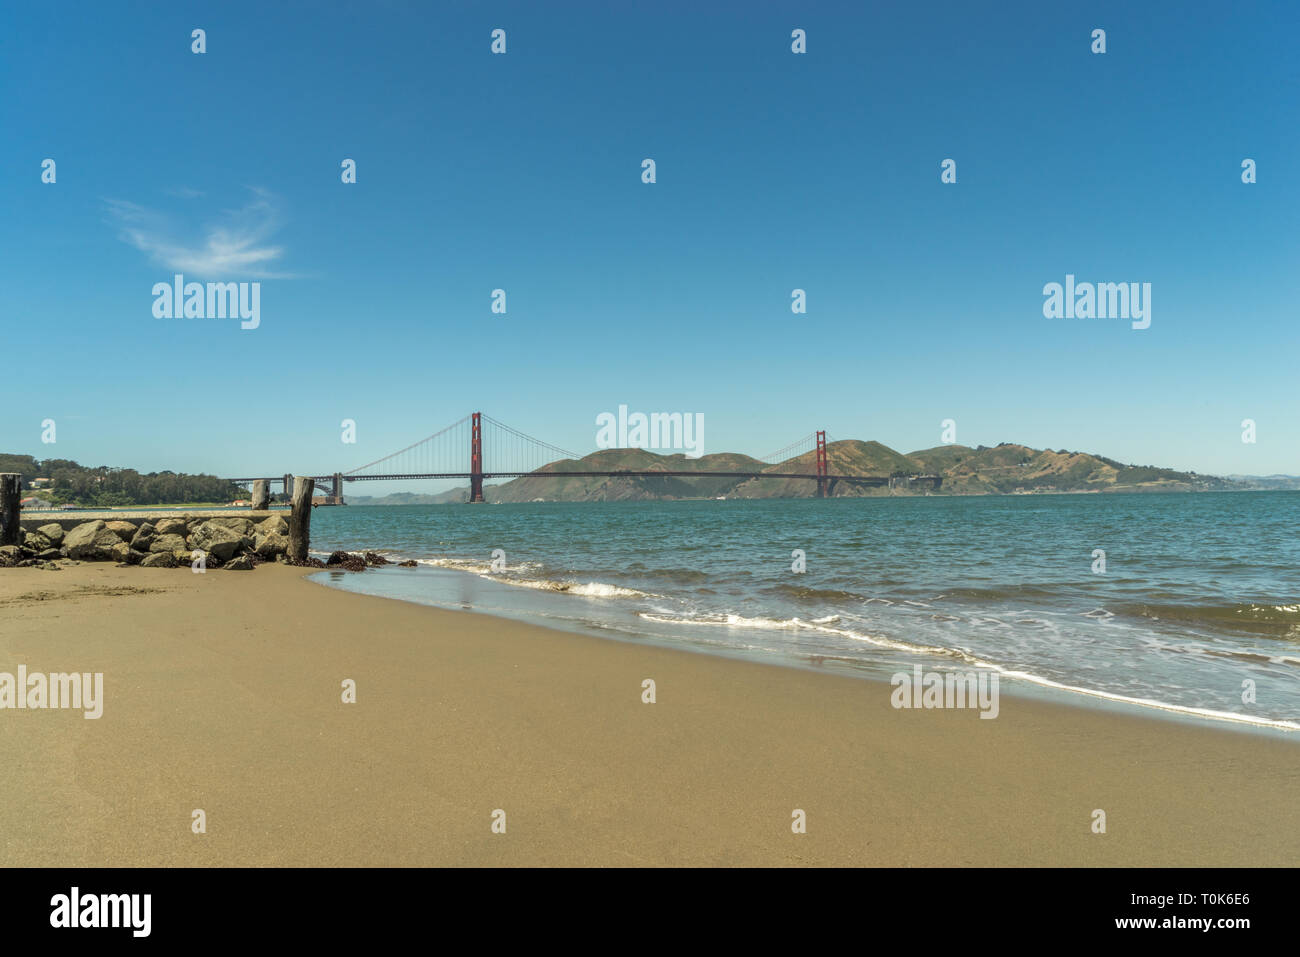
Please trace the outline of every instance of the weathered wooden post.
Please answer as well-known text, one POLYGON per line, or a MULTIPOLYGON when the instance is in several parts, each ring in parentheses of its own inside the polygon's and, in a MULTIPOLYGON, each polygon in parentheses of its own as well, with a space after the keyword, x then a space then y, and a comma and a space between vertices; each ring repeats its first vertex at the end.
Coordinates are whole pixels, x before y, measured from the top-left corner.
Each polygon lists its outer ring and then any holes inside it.
POLYGON ((282 485, 284 501, 288 504, 291 500, 293 489, 293 476, 287 474, 283 476, 283 483, 282 485))
POLYGON ((269 504, 269 489, 267 480, 257 480, 252 483, 252 494, 251 507, 255 510, 264 510, 268 508, 269 504))
POLYGON ((0 473, 0 546, 11 545, 20 545, 22 536, 19 516, 21 497, 21 475, 17 473, 0 473))
POLYGON ((294 479, 289 528, 288 558, 292 561, 302 561, 307 558, 310 538, 310 523, 314 485, 314 478, 297 476, 294 479))

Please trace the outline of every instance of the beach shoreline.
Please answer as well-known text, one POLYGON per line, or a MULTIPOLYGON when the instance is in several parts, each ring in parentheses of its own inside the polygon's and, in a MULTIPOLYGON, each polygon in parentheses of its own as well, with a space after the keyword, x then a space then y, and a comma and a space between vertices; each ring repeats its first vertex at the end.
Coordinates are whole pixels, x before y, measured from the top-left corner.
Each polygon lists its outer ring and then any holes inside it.
POLYGON ((1293 865, 1300 859, 1300 809, 1295 742, 1276 735, 1005 694, 996 721, 969 710, 895 710, 885 682, 598 637, 346 591, 303 580, 317 570, 268 564, 246 575, 100 565, 7 570, 0 574, 0 670, 104 673, 103 717, 92 721, 73 711, 0 711, 0 755, 9 776, 0 821, 0 860, 7 865, 129 866, 280 865, 899 865, 1226 866, 1293 865), (193 810, 204 810, 206 834, 191 830, 193 810), (356 683, 356 704, 340 700, 347 679, 356 683), (643 703, 645 678, 655 680, 655 704, 643 703), (792 833, 794 811, 806 815, 807 833, 792 833), (506 833, 491 830, 496 811, 506 812, 506 833), (1094 833, 1097 810, 1106 814, 1106 833, 1094 833))
MULTIPOLYGON (((940 650, 917 646, 911 663, 890 670, 878 665, 867 668, 857 659, 833 655, 775 653, 766 648, 758 650, 714 644, 705 646, 676 636, 668 637, 647 632, 635 633, 592 624, 581 617, 558 620, 538 615, 537 610, 482 608, 471 599, 456 609, 448 602, 418 600, 400 592, 354 586, 353 572, 336 565, 307 571, 309 582, 369 597, 406 602, 435 610, 460 610, 555 631, 732 660, 839 676, 889 685, 891 676, 920 667, 928 674, 952 672, 955 662, 940 650)), ((997 673, 1000 679, 999 693, 1075 708, 1263 735, 1300 744, 1300 729, 1295 722, 1172 704, 1155 700, 1122 696, 1108 691, 1052 681, 1039 676, 981 663, 972 665, 962 674, 997 673)), ((452 576, 467 575, 507 587, 518 587, 518 582, 416 558, 417 567, 436 569, 452 576)), ((386 572, 368 567, 370 580, 386 572)), ((396 557, 387 564, 396 569, 396 557)), ((319 559, 327 556, 322 552, 312 556, 319 559)), ((802 621, 804 628, 817 623, 802 621)))

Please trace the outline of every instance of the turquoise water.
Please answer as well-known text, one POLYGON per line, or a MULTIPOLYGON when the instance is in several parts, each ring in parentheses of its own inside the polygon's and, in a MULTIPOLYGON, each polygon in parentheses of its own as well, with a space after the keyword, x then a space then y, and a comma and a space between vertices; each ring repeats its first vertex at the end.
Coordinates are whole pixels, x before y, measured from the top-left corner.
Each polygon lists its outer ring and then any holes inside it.
POLYGON ((1009 691, 1016 685, 1054 695, 1116 700, 1205 719, 1300 727, 1300 492, 1092 495, 369 507, 317 509, 312 516, 313 551, 369 549, 422 562, 417 569, 381 568, 359 573, 326 572, 314 577, 338 587, 451 608, 463 608, 615 637, 872 676, 887 676, 919 662, 931 670, 997 670, 1009 691), (806 553, 806 573, 792 572, 795 548, 806 553), (1095 573, 1094 549, 1105 550, 1105 574, 1095 573), (1254 682, 1255 702, 1242 702, 1245 681, 1254 682), (491 570, 495 549, 505 552, 498 571, 491 570))

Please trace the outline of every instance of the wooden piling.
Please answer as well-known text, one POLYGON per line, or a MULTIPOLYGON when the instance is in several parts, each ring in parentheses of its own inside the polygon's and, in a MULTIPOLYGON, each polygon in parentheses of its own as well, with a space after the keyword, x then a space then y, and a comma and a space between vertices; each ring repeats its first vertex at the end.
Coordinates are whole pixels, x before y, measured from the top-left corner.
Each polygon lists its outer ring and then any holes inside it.
POLYGON ((252 483, 252 490, 251 507, 255 510, 264 510, 268 508, 269 504, 269 489, 267 480, 257 480, 252 483))
POLYGON ((0 546, 21 544, 22 533, 19 518, 21 496, 21 475, 17 473, 0 473, 0 546))
POLYGON ((288 558, 292 561, 301 561, 307 559, 310 539, 310 524, 314 486, 314 478, 297 476, 293 480, 293 488, 289 528, 288 558))

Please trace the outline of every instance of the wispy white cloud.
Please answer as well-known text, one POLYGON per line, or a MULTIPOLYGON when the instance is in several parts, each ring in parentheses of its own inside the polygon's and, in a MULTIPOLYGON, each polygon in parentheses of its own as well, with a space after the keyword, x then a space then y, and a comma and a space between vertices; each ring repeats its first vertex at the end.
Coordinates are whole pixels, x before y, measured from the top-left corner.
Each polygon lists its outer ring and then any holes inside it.
POLYGON ((193 231, 198 236, 188 236, 166 215, 131 202, 120 200, 106 200, 108 211, 120 228, 120 238, 149 255, 153 261, 170 269, 203 278, 228 278, 281 279, 294 277, 273 269, 285 250, 268 242, 283 222, 274 196, 265 190, 250 187, 252 197, 243 207, 222 211, 213 222, 193 231))

